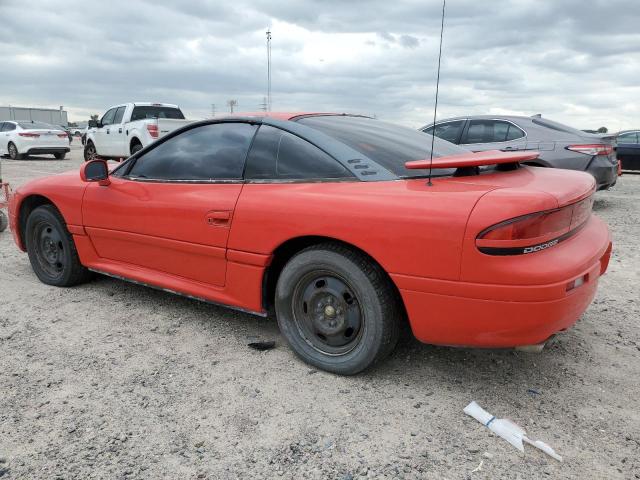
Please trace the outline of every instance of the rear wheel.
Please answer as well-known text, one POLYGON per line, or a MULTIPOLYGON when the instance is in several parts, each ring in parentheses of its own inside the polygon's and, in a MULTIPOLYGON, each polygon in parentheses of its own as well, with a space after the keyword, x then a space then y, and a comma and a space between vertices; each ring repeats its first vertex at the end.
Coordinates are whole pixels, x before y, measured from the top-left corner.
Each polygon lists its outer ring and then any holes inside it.
POLYGON ((63 160, 65 158, 66 154, 65 152, 60 152, 62 153, 55 153, 54 156, 57 160, 63 160))
POLYGON ((392 285, 382 269, 364 254, 336 244, 324 244, 305 249, 293 257, 285 266, 277 282, 275 304, 277 319, 282 333, 295 353, 306 362, 324 370, 340 374, 349 375, 358 373, 387 356, 393 349, 397 341, 399 332, 400 310, 392 285))
POLYGON ((17 148, 13 142, 8 143, 8 149, 9 157, 14 160, 19 160, 23 158, 23 155, 18 152, 17 148))
POLYGON ((73 239, 57 209, 51 205, 43 205, 33 210, 27 220, 25 240, 29 259, 33 269, 39 279, 46 284, 63 287, 69 287, 88 280, 91 275, 90 271, 81 265, 73 239))
POLYGON ((87 141, 85 145, 84 152, 84 160, 87 161, 95 160, 97 157, 97 152, 95 146, 92 141, 87 141))
POLYGON ((4 212, 0 211, 0 232, 3 232, 8 226, 8 219, 4 212))
POLYGON ((130 149, 131 156, 132 155, 143 149, 141 144, 136 142, 134 143, 133 143, 130 149))

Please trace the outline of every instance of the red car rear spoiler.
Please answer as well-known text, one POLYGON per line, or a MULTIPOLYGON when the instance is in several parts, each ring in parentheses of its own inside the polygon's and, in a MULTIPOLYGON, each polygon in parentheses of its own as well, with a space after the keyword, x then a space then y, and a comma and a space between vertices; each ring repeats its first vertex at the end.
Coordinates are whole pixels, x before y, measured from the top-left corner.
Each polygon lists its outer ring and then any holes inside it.
POLYGON ((432 162, 429 158, 406 162, 404 166, 408 169, 428 169, 430 168, 437 169, 475 167, 481 166, 498 164, 515 163, 532 160, 539 156, 539 152, 535 151, 517 152, 505 152, 496 150, 474 153, 467 153, 458 155, 439 157, 434 157, 432 162))

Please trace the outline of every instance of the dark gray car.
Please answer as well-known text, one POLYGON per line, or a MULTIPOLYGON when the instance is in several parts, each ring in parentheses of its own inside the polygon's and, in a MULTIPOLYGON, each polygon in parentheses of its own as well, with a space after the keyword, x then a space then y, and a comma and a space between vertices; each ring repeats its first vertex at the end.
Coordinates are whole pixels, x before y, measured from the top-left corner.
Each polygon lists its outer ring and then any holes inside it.
MULTIPOLYGON (((613 137, 599 134, 590 134, 536 115, 531 117, 515 116, 482 116, 459 117, 438 121, 435 126, 435 136, 474 151, 501 150, 506 151, 535 150, 540 152, 539 158, 529 164, 537 166, 561 168, 591 172, 596 180, 598 190, 611 188, 617 182, 617 161, 613 148, 613 137)), ((419 129, 430 134, 434 131, 432 124, 419 129)))

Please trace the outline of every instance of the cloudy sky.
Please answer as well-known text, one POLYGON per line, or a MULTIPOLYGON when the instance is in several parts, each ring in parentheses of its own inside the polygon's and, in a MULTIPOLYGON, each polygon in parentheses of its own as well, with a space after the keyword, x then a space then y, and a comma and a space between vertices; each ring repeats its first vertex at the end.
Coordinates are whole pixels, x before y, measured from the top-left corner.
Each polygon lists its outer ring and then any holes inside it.
MULTIPOLYGON (((158 101, 179 104, 190 119, 210 116, 212 103, 220 114, 229 99, 238 99, 240 111, 257 111, 266 93, 266 59, 265 30, 272 30, 273 110, 342 111, 369 114, 415 127, 428 123, 433 109, 441 8, 441 0, 315 0, 215 0, 182 2, 165 0, 116 0, 64 2, 57 0, 0 0, 0 105, 66 107, 71 120, 83 120, 113 104, 131 101, 158 101)), ((506 0, 502 1, 447 0, 438 118, 467 114, 539 114, 581 128, 608 127, 612 129, 640 127, 640 5, 637 0, 506 0)))

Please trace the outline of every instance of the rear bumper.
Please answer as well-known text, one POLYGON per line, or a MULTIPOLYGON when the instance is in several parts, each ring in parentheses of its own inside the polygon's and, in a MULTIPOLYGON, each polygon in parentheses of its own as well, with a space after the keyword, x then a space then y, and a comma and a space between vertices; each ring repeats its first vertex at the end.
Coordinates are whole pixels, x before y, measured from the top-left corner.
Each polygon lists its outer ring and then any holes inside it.
MULTIPOLYGON (((591 255, 584 259, 579 270, 573 268, 581 260, 567 257, 567 272, 571 272, 563 280, 541 285, 512 285, 484 284, 427 279, 400 275, 391 275, 400 290, 414 335, 421 342, 432 344, 497 348, 536 344, 543 342, 556 333, 572 326, 589 306, 596 292, 599 278, 607 269, 611 252, 611 240, 606 226, 601 222, 596 222, 590 227, 598 230, 597 234, 582 240, 596 242, 591 255), (577 279, 581 279, 582 284, 568 290, 568 286, 577 279)), ((548 261, 542 252, 531 255, 538 255, 541 262, 548 261)))
POLYGON ((601 190, 610 188, 615 185, 618 175, 618 166, 617 161, 612 164, 608 157, 602 156, 595 156, 586 170, 593 175, 596 181, 597 186, 597 190, 601 190))
POLYGON ((27 149, 25 153, 28 155, 47 154, 64 153, 68 153, 71 149, 68 147, 34 147, 27 149))

